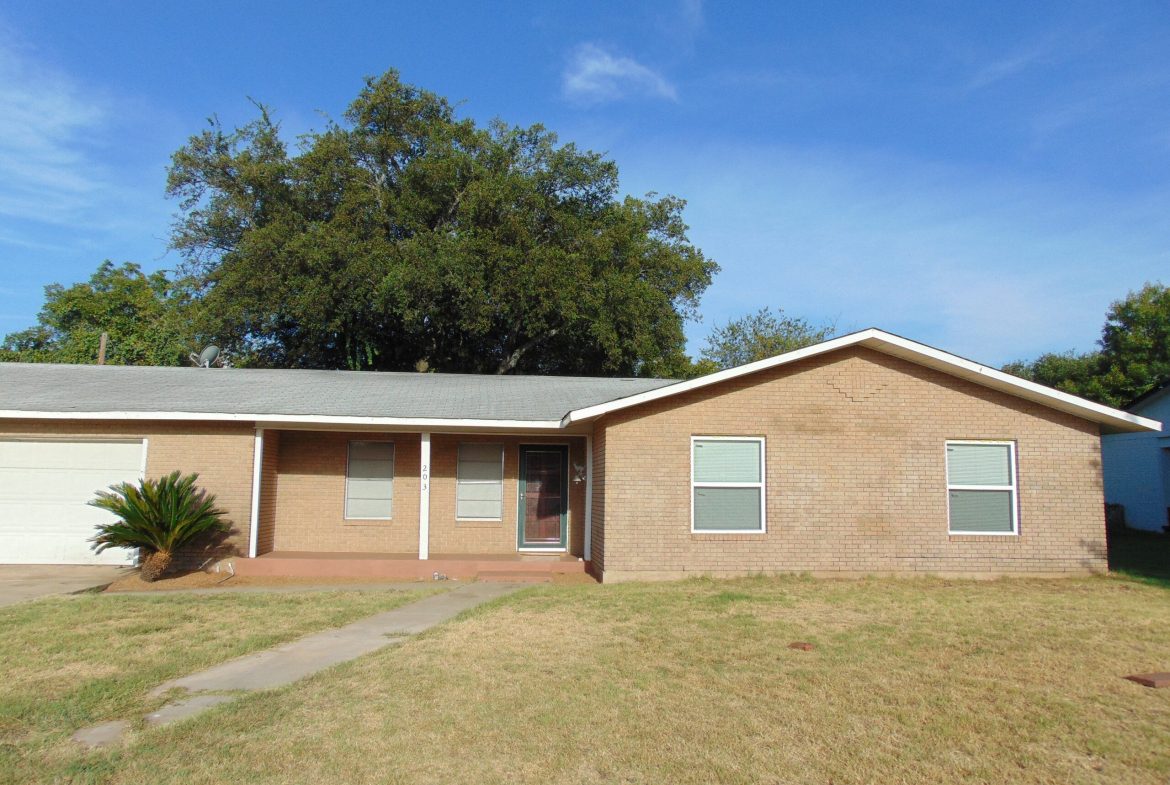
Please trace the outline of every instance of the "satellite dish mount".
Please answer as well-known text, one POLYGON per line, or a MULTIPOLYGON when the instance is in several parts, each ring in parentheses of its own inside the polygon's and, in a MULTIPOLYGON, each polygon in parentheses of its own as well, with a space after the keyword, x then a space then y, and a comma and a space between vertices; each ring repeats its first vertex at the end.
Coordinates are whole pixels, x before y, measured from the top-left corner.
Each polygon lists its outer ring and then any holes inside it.
POLYGON ((209 345, 198 355, 190 354, 189 358, 196 367, 209 368, 217 364, 224 365, 223 361, 220 357, 221 352, 220 348, 214 345, 209 345))

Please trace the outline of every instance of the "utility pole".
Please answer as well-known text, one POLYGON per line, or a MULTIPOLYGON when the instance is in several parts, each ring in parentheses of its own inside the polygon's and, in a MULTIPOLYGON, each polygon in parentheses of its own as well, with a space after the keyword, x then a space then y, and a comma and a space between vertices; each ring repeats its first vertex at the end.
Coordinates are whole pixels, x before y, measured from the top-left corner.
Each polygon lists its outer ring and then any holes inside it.
POLYGON ((108 333, 103 331, 100 337, 99 349, 97 363, 99 365, 105 365, 106 353, 108 338, 108 333))

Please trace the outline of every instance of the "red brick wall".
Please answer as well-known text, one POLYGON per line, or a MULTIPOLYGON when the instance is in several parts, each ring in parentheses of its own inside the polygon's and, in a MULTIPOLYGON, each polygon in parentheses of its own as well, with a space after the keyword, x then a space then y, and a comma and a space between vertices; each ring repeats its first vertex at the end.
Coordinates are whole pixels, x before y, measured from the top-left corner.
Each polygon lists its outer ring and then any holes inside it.
POLYGON ((607 416, 595 431, 595 525, 594 552, 607 580, 784 571, 836 574, 925 573, 983 575, 1080 573, 1106 570, 1099 436, 1096 424, 870 350, 856 347, 607 416), (749 435, 766 437, 766 535, 691 534, 690 529, 690 437, 694 435, 749 435), (1013 440, 1017 443, 1020 535, 1012 537, 948 535, 945 447, 947 439, 1013 440))
POLYGON ((432 433, 432 479, 430 501, 430 549, 432 554, 513 553, 517 552, 519 447, 523 444, 565 444, 569 446, 569 487, 570 501, 567 519, 569 553, 579 556, 583 555, 583 534, 585 490, 584 482, 574 482, 574 465, 585 465, 585 438, 578 436, 550 436, 472 435, 432 433), (455 516, 457 460, 458 445, 464 442, 502 444, 504 448, 503 516, 500 521, 459 521, 455 516))
MULTIPOLYGON (((260 555, 274 550, 417 554, 419 507, 419 435, 265 430, 257 550, 260 555), (395 443, 393 519, 388 521, 344 520, 345 475, 349 440, 389 439, 395 443)), ((516 553, 518 448, 520 444, 556 443, 570 445, 569 553, 583 555, 584 483, 573 483, 574 466, 585 464, 583 436, 475 436, 432 434, 431 553, 516 553), (458 443, 474 439, 505 444, 504 518, 498 523, 455 521, 455 470, 458 443)), ((218 504, 227 511, 232 530, 222 554, 247 555, 248 549, 255 431, 251 424, 185 424, 46 420, 0 423, 0 437, 148 439, 147 474, 155 478, 176 469, 200 474, 200 485, 218 496, 218 504)), ((201 550, 180 560, 180 566, 195 566, 207 557, 201 550)))
POLYGON ((277 465, 276 500, 273 548, 278 551, 360 552, 375 553, 418 553, 419 491, 420 435, 407 433, 375 434, 302 431, 282 431, 277 465), (395 444, 392 519, 382 521, 346 520, 344 516, 348 443, 352 440, 388 440, 395 444))
MULTIPOLYGON (((418 552, 420 434, 379 434, 282 431, 275 483, 272 550, 285 551, 361 552, 370 553, 414 553, 418 552), (350 521, 344 519, 345 473, 348 441, 355 440, 387 439, 395 443, 393 519, 389 521, 350 521)), ((570 445, 569 553, 583 554, 584 484, 572 482, 573 463, 584 465, 584 437, 468 435, 432 433, 431 446, 430 531, 429 547, 431 555, 501 553, 517 552, 517 480, 519 444, 558 443, 570 445), (458 521, 455 516, 457 445, 468 440, 504 444, 503 518, 499 521, 458 521)), ((272 482, 266 477, 262 500, 269 498, 272 482)))

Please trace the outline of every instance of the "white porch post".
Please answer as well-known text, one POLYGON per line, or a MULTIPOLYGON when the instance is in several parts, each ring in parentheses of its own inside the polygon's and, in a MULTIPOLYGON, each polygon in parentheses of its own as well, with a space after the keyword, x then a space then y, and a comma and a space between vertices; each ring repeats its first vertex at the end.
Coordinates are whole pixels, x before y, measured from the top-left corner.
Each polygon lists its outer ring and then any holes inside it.
POLYGON ((420 494, 419 517, 419 560, 429 560, 429 494, 431 459, 431 434, 423 431, 420 438, 420 494))
POLYGON ((261 486, 263 464, 264 428, 256 428, 254 438, 254 455, 250 515, 250 525, 248 554, 249 558, 257 557, 261 486))
POLYGON ((592 539, 592 507, 593 485, 593 467, 592 438, 591 434, 585 436, 586 477, 584 523, 584 557, 585 561, 591 561, 592 539))

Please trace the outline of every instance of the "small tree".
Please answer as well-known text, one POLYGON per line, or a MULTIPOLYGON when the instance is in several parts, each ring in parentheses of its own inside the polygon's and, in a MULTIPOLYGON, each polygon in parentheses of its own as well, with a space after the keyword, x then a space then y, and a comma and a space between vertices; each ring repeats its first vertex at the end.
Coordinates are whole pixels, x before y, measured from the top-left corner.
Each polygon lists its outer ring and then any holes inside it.
POLYGON ((181 365, 186 363, 187 353, 197 344, 191 319, 195 308, 191 292, 184 281, 169 278, 165 272, 144 273, 137 264, 125 263, 119 266, 105 260, 87 282, 65 287, 58 283, 45 287, 45 301, 35 326, 8 335, 0 345, 0 361, 90 364, 97 360, 101 335, 109 334, 108 363, 114 365, 181 365))
POLYGON ((112 485, 109 491, 101 491, 88 504, 114 514, 119 520, 98 527, 98 534, 90 540, 97 554, 111 547, 140 548, 146 552, 141 564, 140 578, 148 582, 156 581, 169 567, 175 551, 203 535, 223 534, 229 527, 223 519, 224 511, 215 507, 216 497, 196 488, 197 473, 181 476, 179 470, 157 480, 145 479, 138 484, 124 483, 112 485))
POLYGON ((1043 355, 1033 361, 1017 361, 1003 367, 1006 372, 1111 406, 1124 407, 1141 395, 1170 381, 1170 288, 1159 283, 1148 283, 1140 289, 1113 303, 1106 316, 1098 351, 1078 355, 1072 352, 1043 355))
POLYGON ((1129 293, 1124 299, 1114 302, 1107 314, 1100 341, 1104 363, 1103 373, 1086 391, 1089 397, 1119 406, 1128 405, 1132 400, 1170 380, 1170 288, 1159 283, 1147 283, 1139 291, 1129 293))
POLYGON ((770 308, 766 307, 755 313, 731 320, 725 325, 712 330, 701 353, 701 360, 695 365, 700 373, 734 367, 819 343, 831 337, 836 331, 835 324, 815 325, 803 319, 789 316, 779 309, 774 314, 770 308))
POLYGON ((1104 361, 1100 352, 1078 353, 1072 350, 1062 353, 1046 353, 1032 361, 1016 361, 1003 366, 1005 372, 1076 395, 1086 396, 1091 394, 1092 387, 1100 375, 1104 361))

